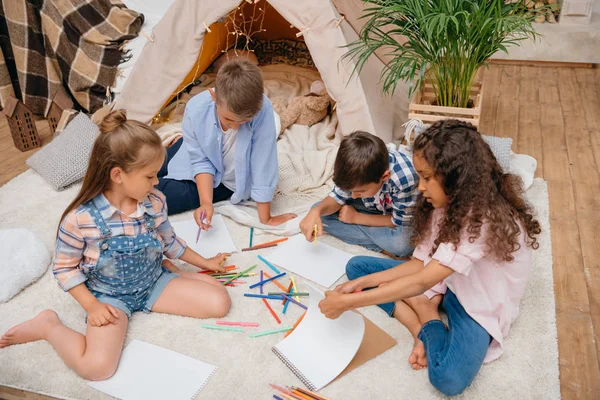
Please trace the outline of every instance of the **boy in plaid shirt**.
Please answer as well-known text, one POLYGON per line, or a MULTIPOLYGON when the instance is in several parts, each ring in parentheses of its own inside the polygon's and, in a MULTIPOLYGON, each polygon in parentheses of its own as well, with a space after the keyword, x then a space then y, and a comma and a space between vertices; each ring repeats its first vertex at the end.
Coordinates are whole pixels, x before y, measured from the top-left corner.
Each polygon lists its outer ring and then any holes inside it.
POLYGON ((412 211, 417 196, 418 176, 414 169, 410 156, 399 151, 389 150, 381 139, 366 132, 356 131, 345 138, 341 143, 335 162, 333 179, 335 186, 329 196, 314 206, 300 224, 300 228, 308 241, 314 240, 316 226, 317 236, 322 236, 326 232, 350 244, 361 245, 372 251, 380 252, 393 257, 407 257, 413 252, 410 243, 411 234, 410 223, 412 211))

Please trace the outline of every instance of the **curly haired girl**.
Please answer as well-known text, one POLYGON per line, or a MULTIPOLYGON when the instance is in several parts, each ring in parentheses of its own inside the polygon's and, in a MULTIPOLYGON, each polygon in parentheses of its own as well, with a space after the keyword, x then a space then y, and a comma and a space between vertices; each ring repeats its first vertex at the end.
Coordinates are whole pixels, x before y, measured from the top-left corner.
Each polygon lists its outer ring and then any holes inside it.
POLYGON ((420 193, 413 219, 413 243, 416 247, 412 260, 400 265, 398 261, 369 257, 353 257, 346 267, 349 282, 337 286, 320 304, 321 311, 329 318, 336 318, 346 310, 375 304, 407 326, 415 338, 415 345, 408 362, 416 369, 428 367, 430 383, 445 395, 457 395, 470 385, 483 363, 499 358, 503 350, 503 339, 519 312, 519 304, 524 292, 532 262, 532 250, 538 248, 536 237, 541 231, 540 224, 534 219, 532 207, 524 201, 521 181, 517 176, 504 173, 490 149, 472 125, 454 120, 444 120, 436 123, 416 138, 413 149, 413 163, 420 178, 419 189, 420 193), (441 321, 438 309, 440 302, 448 315, 448 327, 441 321))

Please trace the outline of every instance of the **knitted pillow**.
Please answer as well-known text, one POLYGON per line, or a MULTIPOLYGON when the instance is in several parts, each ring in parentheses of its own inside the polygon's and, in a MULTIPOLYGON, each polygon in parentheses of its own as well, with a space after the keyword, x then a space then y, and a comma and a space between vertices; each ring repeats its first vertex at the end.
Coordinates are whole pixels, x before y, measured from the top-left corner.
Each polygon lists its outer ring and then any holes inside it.
POLYGON ((27 164, 44 178, 55 190, 60 191, 83 178, 87 168, 90 154, 99 129, 85 114, 79 113, 58 136, 27 160, 27 164))

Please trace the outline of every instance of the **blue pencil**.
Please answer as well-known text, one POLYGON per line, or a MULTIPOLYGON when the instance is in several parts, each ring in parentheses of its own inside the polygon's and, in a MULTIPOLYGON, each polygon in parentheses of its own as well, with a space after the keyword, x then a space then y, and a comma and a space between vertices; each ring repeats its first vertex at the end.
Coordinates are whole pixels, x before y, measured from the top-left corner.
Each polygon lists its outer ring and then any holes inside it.
POLYGON ((279 270, 273 265, 265 259, 262 256, 258 255, 259 260, 260 260, 266 264, 269 267, 276 273, 278 274, 282 271, 279 270))
POLYGON ((306 310, 308 309, 307 306, 304 305, 293 299, 289 296, 284 294, 280 295, 288 300, 288 302, 292 302, 301 307, 305 309, 306 310))
POLYGON ((276 395, 273 395, 273 398, 277 400, 284 400, 282 398, 276 395))
POLYGON ((287 274, 284 272, 272 277, 265 280, 263 280, 254 284, 249 287, 251 289, 264 284, 271 281, 279 278, 287 274))
MULTIPOLYGON (((282 312, 284 314, 286 314, 288 306, 289 306, 290 302, 289 300, 285 302, 282 312)), ((290 289, 290 293, 293 293, 293 289, 294 288, 290 289)))
POLYGON ((246 297, 259 298, 270 299, 283 300, 283 297, 281 296, 265 295, 250 293, 245 293, 244 296, 246 297))

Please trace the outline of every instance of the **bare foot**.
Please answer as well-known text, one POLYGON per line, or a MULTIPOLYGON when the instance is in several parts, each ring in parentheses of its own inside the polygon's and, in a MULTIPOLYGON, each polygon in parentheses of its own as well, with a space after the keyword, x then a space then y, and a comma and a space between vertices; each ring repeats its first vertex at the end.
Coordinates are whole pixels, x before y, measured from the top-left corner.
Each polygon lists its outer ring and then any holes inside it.
POLYGON ((55 325, 61 323, 55 311, 49 310, 44 310, 35 317, 11 328, 0 338, 0 349, 12 345, 26 343, 44 339, 48 329, 55 325))
POLYGON ((417 314, 421 323, 424 324, 429 321, 434 320, 441 320, 438 308, 440 303, 442 299, 442 295, 437 295, 430 299, 429 299, 424 295, 420 295, 404 300, 417 314))
POLYGON ((408 361, 411 365, 413 369, 418 370, 423 369, 427 367, 427 360, 424 345, 422 341, 416 338, 415 339, 415 343, 412 351, 409 357, 408 361))

